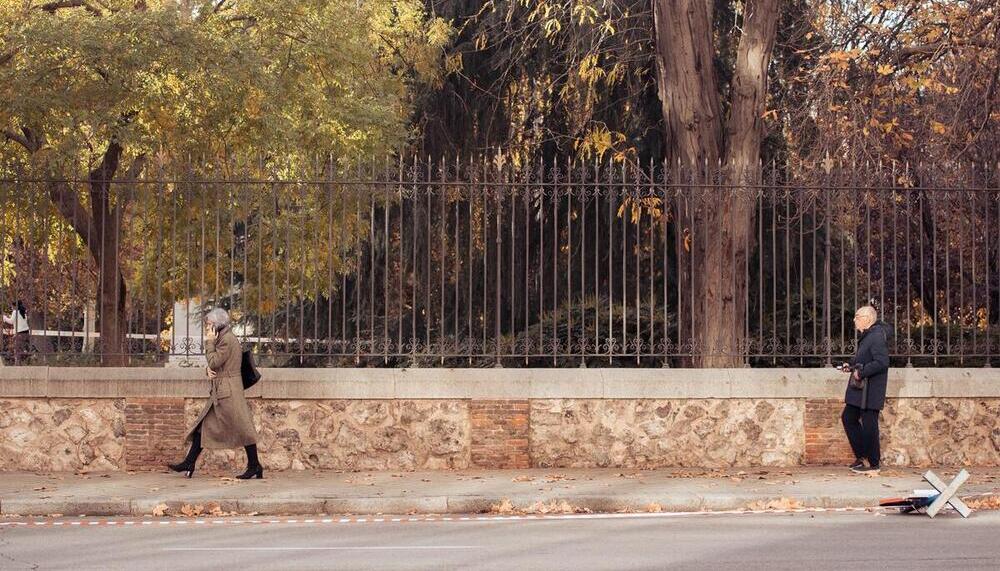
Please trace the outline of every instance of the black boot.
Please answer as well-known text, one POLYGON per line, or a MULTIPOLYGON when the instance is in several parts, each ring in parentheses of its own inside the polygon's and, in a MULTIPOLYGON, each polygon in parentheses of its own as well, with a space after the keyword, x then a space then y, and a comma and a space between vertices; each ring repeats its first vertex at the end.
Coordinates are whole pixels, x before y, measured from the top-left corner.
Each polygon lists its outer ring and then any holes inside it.
POLYGON ((201 435, 200 430, 194 433, 191 446, 185 459, 181 463, 175 464, 168 464, 168 468, 175 472, 185 472, 187 477, 191 478, 195 470, 196 461, 202 450, 201 443, 201 435))
POLYGON ((247 470, 242 474, 235 477, 238 479, 250 479, 254 478, 261 479, 263 478, 263 468, 259 461, 256 444, 253 444, 245 447, 247 458, 247 470))

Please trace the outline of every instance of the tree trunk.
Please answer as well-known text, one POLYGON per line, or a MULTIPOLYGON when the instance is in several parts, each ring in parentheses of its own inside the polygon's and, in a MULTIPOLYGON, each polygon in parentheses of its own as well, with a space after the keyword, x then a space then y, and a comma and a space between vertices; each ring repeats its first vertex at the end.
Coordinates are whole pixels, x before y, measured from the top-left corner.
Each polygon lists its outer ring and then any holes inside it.
MULTIPOLYGON (((90 213, 83 205, 76 189, 64 182, 54 182, 49 185, 50 198, 57 209, 66 219, 93 256, 98 273, 98 287, 97 300, 99 343, 102 364, 106 366, 121 366, 127 364, 125 299, 126 288, 120 264, 121 218, 127 198, 123 196, 117 205, 111 202, 111 181, 117 172, 123 149, 113 141, 105 153, 102 163, 89 174, 90 213)), ((141 156, 129 171, 130 176, 137 176, 144 163, 141 156)))
POLYGON ((720 96, 713 66, 712 0, 655 0, 654 13, 656 23, 658 85, 671 151, 668 160, 693 174, 705 184, 688 190, 677 210, 684 206, 692 213, 690 217, 677 216, 679 237, 690 236, 689 240, 679 239, 680 280, 687 280, 692 299, 680 305, 680 319, 691 318, 692 365, 702 367, 730 367, 746 363, 747 274, 745 270, 752 246, 755 205, 754 185, 760 182, 760 149, 764 134, 763 118, 766 102, 767 70, 773 47, 780 4, 779 0, 750 0, 746 2, 732 85, 730 115, 723 133, 720 96), (717 187, 716 183, 728 184, 730 189, 717 187))
POLYGON ((98 314, 102 365, 108 366, 127 366, 125 297, 126 289, 120 266, 121 205, 111 204, 111 182, 117 172, 123 149, 115 142, 111 142, 100 165, 90 173, 89 179, 92 217, 95 236, 91 249, 100 271, 98 314))

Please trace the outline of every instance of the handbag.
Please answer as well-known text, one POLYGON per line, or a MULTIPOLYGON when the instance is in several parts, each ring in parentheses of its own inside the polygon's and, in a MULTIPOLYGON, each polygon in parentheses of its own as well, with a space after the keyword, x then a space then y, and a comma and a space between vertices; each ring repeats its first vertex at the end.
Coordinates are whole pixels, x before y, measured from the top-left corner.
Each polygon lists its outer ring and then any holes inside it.
POLYGON ((241 366, 241 377, 244 390, 246 390, 253 386, 260 380, 262 375, 258 370, 251 349, 244 349, 242 353, 241 366))

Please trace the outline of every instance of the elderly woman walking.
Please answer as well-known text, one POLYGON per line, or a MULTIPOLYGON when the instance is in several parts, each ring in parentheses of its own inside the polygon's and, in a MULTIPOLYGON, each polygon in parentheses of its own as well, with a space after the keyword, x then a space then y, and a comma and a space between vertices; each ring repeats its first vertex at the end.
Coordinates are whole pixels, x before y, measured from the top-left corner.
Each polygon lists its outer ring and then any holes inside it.
POLYGON ((208 363, 207 374, 211 382, 209 399, 194 425, 185 438, 192 443, 187 456, 182 463, 167 465, 172 471, 185 472, 189 479, 194 473, 196 461, 203 448, 218 449, 245 447, 247 459, 246 472, 236 477, 240 479, 263 478, 263 468, 258 459, 256 444, 256 434, 250 410, 244 395, 241 374, 242 352, 240 342, 231 330, 229 314, 224 310, 216 307, 206 315, 206 355, 208 363))

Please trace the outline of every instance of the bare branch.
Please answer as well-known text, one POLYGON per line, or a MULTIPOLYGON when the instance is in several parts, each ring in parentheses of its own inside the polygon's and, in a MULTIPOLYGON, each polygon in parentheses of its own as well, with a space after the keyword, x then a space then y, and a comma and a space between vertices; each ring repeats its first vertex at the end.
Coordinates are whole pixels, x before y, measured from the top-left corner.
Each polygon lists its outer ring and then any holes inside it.
POLYGON ((944 41, 928 44, 909 46, 900 49, 896 54, 896 60, 900 61, 917 56, 932 56, 936 54, 951 50, 969 47, 976 47, 986 49, 998 49, 997 45, 982 38, 970 38, 968 39, 963 39, 944 41))

